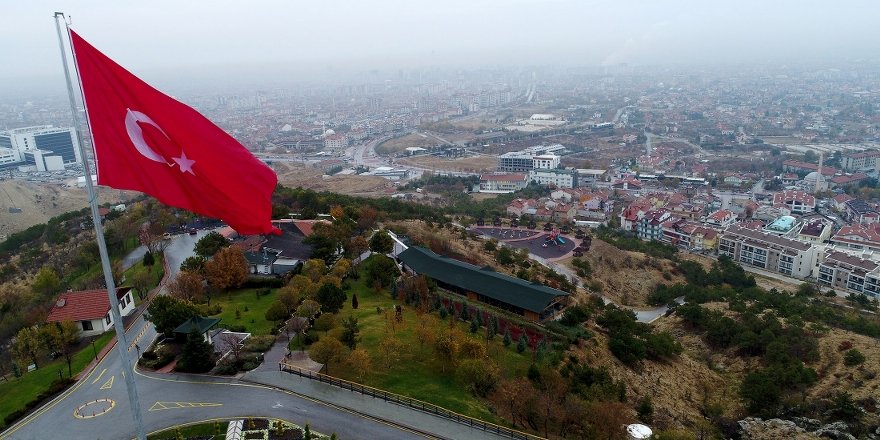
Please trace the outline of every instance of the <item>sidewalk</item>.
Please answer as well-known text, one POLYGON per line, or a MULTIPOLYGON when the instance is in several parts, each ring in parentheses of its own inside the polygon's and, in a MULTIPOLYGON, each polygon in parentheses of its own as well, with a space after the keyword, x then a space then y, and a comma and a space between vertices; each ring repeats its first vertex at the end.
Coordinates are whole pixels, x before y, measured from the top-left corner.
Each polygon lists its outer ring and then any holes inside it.
POLYGON ((243 381, 261 384, 283 389, 335 406, 421 432, 429 433, 440 438, 449 439, 496 440, 504 437, 466 426, 443 418, 347 390, 297 375, 280 371, 276 367, 275 371, 251 371, 242 376, 243 381))

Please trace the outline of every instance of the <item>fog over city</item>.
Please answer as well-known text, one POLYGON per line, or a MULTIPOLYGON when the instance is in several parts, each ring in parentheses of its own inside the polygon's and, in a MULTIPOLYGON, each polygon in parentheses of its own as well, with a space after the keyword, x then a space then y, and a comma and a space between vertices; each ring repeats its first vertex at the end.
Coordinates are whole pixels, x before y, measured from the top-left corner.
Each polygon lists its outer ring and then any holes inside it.
POLYGON ((7 62, 0 71, 0 94, 64 93, 52 12, 64 11, 72 18, 73 27, 92 43, 125 66, 163 86, 259 84, 266 81, 289 82, 362 78, 371 72, 380 80, 399 69, 434 67, 464 68, 554 65, 560 66, 669 65, 701 66, 755 64, 792 65, 820 63, 829 68, 836 63, 874 61, 880 40, 874 21, 880 14, 880 4, 872 1, 819 2, 785 1, 673 1, 669 2, 549 0, 406 2, 383 0, 364 2, 211 1, 183 2, 166 0, 140 3, 104 1, 69 2, 49 1, 8 2, 4 4, 0 29, 0 53, 7 62))

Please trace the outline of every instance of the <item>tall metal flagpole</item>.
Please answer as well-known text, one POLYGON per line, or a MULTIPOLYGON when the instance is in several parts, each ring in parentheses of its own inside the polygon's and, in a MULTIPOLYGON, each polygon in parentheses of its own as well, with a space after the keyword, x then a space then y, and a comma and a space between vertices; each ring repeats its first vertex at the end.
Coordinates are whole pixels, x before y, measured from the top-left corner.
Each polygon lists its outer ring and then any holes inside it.
MULTIPOLYGON (((140 403, 134 379, 133 368, 128 349, 124 326, 118 305, 114 280, 104 237, 99 211, 96 192, 92 181, 90 168, 83 144, 83 140, 77 110, 73 85, 67 59, 61 26, 62 20, 70 38, 69 29, 63 12, 55 12, 56 25, 72 115, 74 121, 79 150, 83 164, 84 172, 95 232, 110 303, 110 311, 117 337, 117 350, 122 362, 129 374, 123 374, 125 381, 138 440, 146 440, 146 436, 142 421, 140 403)), ((76 55, 71 46, 71 51, 75 61, 76 55)))

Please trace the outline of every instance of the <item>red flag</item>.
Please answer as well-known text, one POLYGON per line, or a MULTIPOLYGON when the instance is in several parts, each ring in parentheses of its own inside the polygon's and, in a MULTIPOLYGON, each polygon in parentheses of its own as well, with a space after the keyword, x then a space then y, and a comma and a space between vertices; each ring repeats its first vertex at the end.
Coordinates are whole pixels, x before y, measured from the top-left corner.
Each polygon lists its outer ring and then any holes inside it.
POLYGON ((74 32, 70 31, 75 60, 80 78, 95 150, 98 184, 120 189, 136 190, 151 195, 165 204, 223 220, 242 235, 274 232, 271 222, 271 196, 277 183, 276 174, 232 137, 195 110, 155 89, 129 72, 93 47, 74 32))

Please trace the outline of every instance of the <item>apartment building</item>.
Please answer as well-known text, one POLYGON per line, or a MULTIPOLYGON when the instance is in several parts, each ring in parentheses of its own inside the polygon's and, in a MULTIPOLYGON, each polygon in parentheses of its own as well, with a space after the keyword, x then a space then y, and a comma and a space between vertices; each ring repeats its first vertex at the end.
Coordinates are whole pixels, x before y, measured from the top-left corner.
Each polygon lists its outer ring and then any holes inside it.
POLYGON ((817 247, 811 244, 774 235, 732 224, 722 235, 719 240, 719 255, 726 255, 738 262, 797 278, 806 278, 811 276, 817 260, 817 247))
POLYGON ((820 284, 839 290, 855 293, 862 293, 874 298, 880 298, 880 263, 874 260, 862 258, 858 256, 830 249, 825 256, 824 260, 819 265, 817 279, 820 284))

